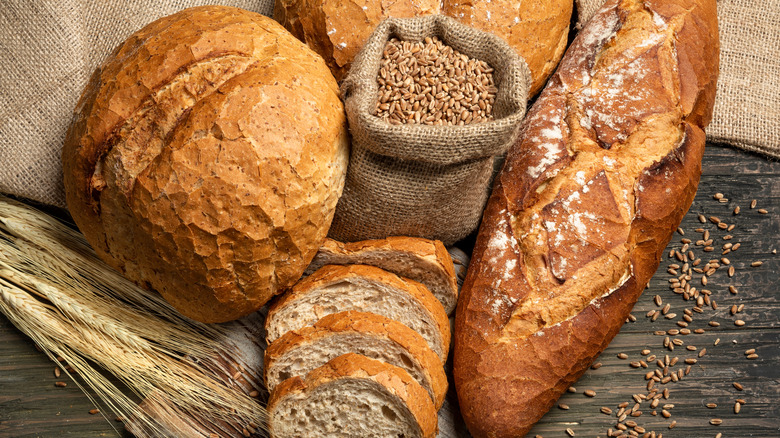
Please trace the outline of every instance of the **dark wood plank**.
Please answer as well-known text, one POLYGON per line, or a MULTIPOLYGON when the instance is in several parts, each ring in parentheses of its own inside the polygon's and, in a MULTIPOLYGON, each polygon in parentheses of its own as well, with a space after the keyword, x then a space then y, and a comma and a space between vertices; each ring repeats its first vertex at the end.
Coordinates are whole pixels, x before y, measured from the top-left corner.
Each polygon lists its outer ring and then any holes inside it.
MULTIPOLYGON (((635 307, 636 322, 628 323, 598 360, 603 366, 589 371, 576 385, 577 392, 564 395, 560 402, 569 406, 569 410, 554 409, 539 423, 530 436, 566 437, 566 428, 571 428, 577 436, 606 436, 607 429, 614 426, 616 418, 598 412, 603 405, 614 409, 623 402, 633 403, 632 394, 647 393, 645 372, 658 367, 650 364, 648 369, 630 367, 629 362, 642 359, 641 350, 647 347, 654 355, 698 359, 682 382, 668 383, 670 397, 660 402, 674 404, 671 417, 652 416, 647 402, 642 404, 642 416, 635 419, 642 427, 662 433, 666 437, 713 437, 720 431, 725 437, 780 437, 780 317, 780 256, 771 254, 772 249, 780 249, 780 225, 778 218, 780 203, 780 164, 755 155, 711 144, 706 151, 702 181, 695 202, 682 224, 687 237, 695 241, 700 237, 692 230, 698 227, 710 229, 720 250, 725 232, 715 232, 713 223, 700 224, 697 214, 713 215, 736 225, 731 243, 741 242, 740 250, 726 255, 736 268, 736 275, 730 278, 722 268, 709 278, 707 288, 719 305, 717 310, 708 307, 694 317, 690 329, 704 328, 705 334, 676 335, 685 343, 671 351, 663 347, 664 336, 653 335, 655 331, 672 329, 692 304, 670 290, 666 268, 670 262, 665 256, 658 272, 635 307), (678 317, 670 320, 662 317, 653 322, 644 316, 648 311, 658 309, 652 299, 658 294, 678 317), (732 304, 745 304, 744 311, 738 316, 747 323, 744 327, 736 327, 728 310, 732 304), (771 212, 765 216, 748 207, 752 199, 771 212), (739 414, 732 413, 735 398, 744 398, 747 402, 739 414), (715 192, 723 192, 731 202, 722 205, 711 198, 715 192), (743 352, 754 347, 760 356, 755 360, 747 360, 743 352), (707 422, 712 418, 723 418, 723 425, 713 426, 707 422), (587 388, 597 392, 593 399, 582 394, 587 388), (750 268, 750 262, 764 260, 762 267, 750 268), (728 292, 728 285, 734 285, 740 292, 735 295, 728 292), (731 385, 736 380, 745 387, 739 392, 731 385), (700 359, 695 355, 706 346, 707 354, 700 359), (630 356, 626 361, 616 357, 622 351, 630 356), (739 215, 731 214, 737 204, 743 209, 739 215), (686 351, 686 345, 696 345, 697 352, 686 351), (708 326, 710 320, 720 322, 720 327, 708 326), (672 419, 678 422, 674 429, 667 429, 672 419), (716 403, 718 408, 708 409, 706 403, 716 403)), ((0 437, 116 436, 109 423, 99 416, 87 414, 93 406, 72 382, 67 388, 54 388, 53 364, 6 320, 0 316, 0 437)), ((679 248, 681 236, 677 235, 669 246, 679 248)), ((712 258, 721 258, 720 251, 712 251, 712 258)), ((700 249, 693 249, 699 255, 704 254, 700 249)))
POLYGON ((694 203, 681 225, 686 236, 676 235, 669 246, 659 269, 632 312, 638 321, 627 324, 598 360, 603 365, 596 370, 590 370, 576 385, 577 393, 568 393, 559 400, 570 409, 553 408, 533 430, 530 436, 567 437, 566 429, 571 428, 577 436, 606 436, 609 427, 614 428, 617 418, 600 413, 600 407, 605 406, 617 411, 620 403, 629 402, 629 409, 635 404, 632 394, 647 394, 645 373, 659 367, 651 363, 647 368, 632 368, 628 363, 647 358, 639 353, 646 348, 662 359, 667 355, 680 358, 675 370, 685 367, 684 358, 697 358, 688 376, 679 382, 656 386, 669 388, 669 400, 662 399, 659 405, 674 404, 670 419, 652 415, 647 401, 641 404, 642 416, 633 419, 643 428, 661 433, 666 437, 714 437, 719 431, 725 437, 780 437, 780 318, 780 277, 780 256, 771 253, 775 249, 780 250, 780 226, 777 209, 780 205, 780 164, 743 152, 711 145, 705 157, 702 180, 694 203), (654 332, 681 328, 675 324, 693 304, 670 290, 666 268, 671 263, 683 264, 667 257, 669 248, 681 249, 681 238, 700 239, 702 235, 692 231, 699 227, 710 230, 716 250, 708 254, 694 247, 695 254, 705 261, 722 257, 721 250, 724 243, 741 243, 739 250, 726 255, 736 271, 733 277, 728 277, 726 269, 720 267, 704 287, 697 279, 692 286, 710 291, 719 308, 703 307, 701 314, 694 313, 690 329, 702 328, 706 333, 671 336, 685 342, 671 351, 662 345, 667 335, 657 336, 654 332), (670 320, 662 317, 653 322, 645 317, 648 311, 660 308, 653 301, 658 294, 678 317, 670 320), (737 226, 730 232, 721 231, 709 220, 703 225, 698 219, 699 214, 718 217, 737 226), (734 413, 734 402, 739 397, 747 402, 738 415, 734 413), (755 348, 760 358, 748 361, 743 352, 755 348), (744 304, 744 311, 736 316, 730 315, 730 306, 744 304), (723 193, 730 201, 722 204, 713 199, 712 194, 723 193), (590 398, 582 394, 587 388, 596 391, 596 397, 590 398), (708 423, 713 417, 724 420, 718 427, 708 423), (742 328, 733 325, 737 317, 747 323, 742 328), (737 391, 731 384, 736 381, 743 385, 744 391, 737 391), (751 262, 759 260, 765 262, 759 267, 750 267, 751 262), (696 354, 704 347, 707 355, 699 359, 696 354), (749 208, 752 199, 759 200, 756 209, 749 208), (628 360, 618 359, 617 353, 627 353, 628 360), (738 294, 729 293, 729 285, 737 287, 738 294), (732 213, 737 204, 742 208, 738 216, 732 213), (758 214, 758 208, 766 208, 770 214, 758 214), (725 234, 732 234, 733 240, 721 240, 725 234), (717 403, 716 409, 706 408, 707 403, 717 403), (698 349, 692 352, 684 348, 690 344, 698 349), (721 326, 711 327, 708 321, 717 321, 721 326), (673 430, 668 428, 673 420, 677 422, 673 430))

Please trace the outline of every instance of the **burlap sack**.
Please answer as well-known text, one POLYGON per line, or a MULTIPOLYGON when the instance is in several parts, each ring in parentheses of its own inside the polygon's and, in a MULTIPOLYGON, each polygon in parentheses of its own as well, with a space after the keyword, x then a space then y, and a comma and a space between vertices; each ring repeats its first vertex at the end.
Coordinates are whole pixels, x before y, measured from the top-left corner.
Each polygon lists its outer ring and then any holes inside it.
MULTIPOLYGON (((717 0, 721 52, 720 57, 720 73, 712 123, 706 130, 708 142, 725 143, 780 159, 780 68, 780 0, 717 0)), ((589 20, 598 9, 604 4, 606 0, 576 0, 580 26, 589 20)))
POLYGON ((524 61, 502 39, 458 23, 447 17, 436 15, 408 19, 387 19, 378 26, 358 55, 342 85, 342 91, 352 136, 352 151, 343 195, 337 207, 330 235, 337 240, 351 241, 399 235, 417 236, 441 240, 448 245, 466 236, 477 227, 489 191, 494 157, 503 154, 516 138, 525 110, 531 75, 524 61), (418 41, 435 36, 454 49, 470 57, 485 61, 494 68, 494 78, 497 89, 493 121, 459 126, 391 125, 373 115, 378 92, 377 76, 386 42, 393 37, 409 41, 418 41))
POLYGON ((188 7, 210 4, 221 4, 239 7, 268 15, 272 13, 274 0, 230 0, 220 1, 196 0, 4 0, 0 9, 0 191, 61 207, 65 206, 60 153, 66 130, 77 101, 92 72, 116 46, 134 32, 150 22, 188 7))

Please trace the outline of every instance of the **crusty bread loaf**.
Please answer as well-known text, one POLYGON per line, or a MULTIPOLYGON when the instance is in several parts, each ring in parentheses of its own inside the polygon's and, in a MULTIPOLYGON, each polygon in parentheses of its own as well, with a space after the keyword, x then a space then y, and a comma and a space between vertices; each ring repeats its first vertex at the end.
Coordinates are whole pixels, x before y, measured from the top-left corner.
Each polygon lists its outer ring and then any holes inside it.
POLYGON ((270 392, 282 381, 295 375, 304 377, 310 371, 343 354, 352 352, 397 366, 407 371, 429 394, 437 409, 442 405, 447 391, 448 382, 440 359, 417 332, 398 322, 376 314, 353 311, 348 311, 328 315, 319 320, 314 326, 288 332, 268 346, 265 355, 265 376, 266 386, 270 392))
POLYGON ((463 417, 474 437, 515 437, 524 435, 593 361, 616 334, 658 265, 664 249, 692 201, 698 184, 705 141, 703 129, 711 118, 718 71, 718 37, 715 0, 611 0, 597 13, 573 43, 553 77, 529 113, 518 143, 511 149, 497 180, 485 213, 457 311, 455 330, 454 376, 463 417))
POLYGON ((377 25, 383 20, 391 17, 406 18, 439 13, 440 7, 440 0, 396 0, 392 2, 377 0, 277 0, 274 9, 274 18, 324 58, 337 80, 343 79, 350 67, 353 60, 377 25))
POLYGON ((565 49, 573 6, 573 0, 510 0, 494 1, 454 0, 399 0, 391 2, 376 0, 276 0, 274 18, 323 57, 338 80, 343 79, 350 67, 353 60, 377 25, 383 20, 391 17, 404 18, 441 13, 478 29, 493 33, 506 40, 526 61, 533 77, 533 83, 530 95, 535 95, 543 86, 546 80, 556 67, 565 49))
POLYGON ((382 239, 343 243, 328 238, 325 242, 305 272, 310 274, 326 264, 338 265, 359 264, 375 266, 396 274, 424 284, 443 305, 447 314, 453 312, 457 303, 458 289, 452 258, 441 241, 399 236, 382 239))
POLYGON ((437 430, 437 420, 436 411, 426 391, 404 369, 349 352, 310 372, 306 378, 293 377, 282 382, 271 395, 268 405, 270 437, 316 438, 330 436, 359 437, 394 437, 419 438, 435 437, 437 430))
POLYGON ((449 322, 442 306, 423 285, 375 267, 363 265, 353 265, 347 266, 327 265, 295 285, 290 291, 272 303, 266 322, 267 340, 270 344, 288 331, 312 325, 321 318, 329 314, 351 310, 374 313, 396 320, 418 332, 440 358, 442 362, 446 361, 450 342, 450 329, 449 322))
POLYGON ((322 59, 270 18, 235 8, 210 6, 188 9, 152 23, 128 38, 93 75, 81 98, 61 154, 68 207, 77 225, 102 259, 141 286, 157 290, 184 315, 203 322, 220 322, 236 319, 257 310, 275 293, 297 281, 325 238, 342 188, 349 154, 345 115, 336 83, 322 59))
POLYGON ((501 37, 525 60, 530 70, 533 82, 528 97, 538 94, 558 64, 566 48, 573 5, 573 1, 569 0, 478 1, 472 0, 442 0, 442 13, 451 17, 465 24, 501 37))

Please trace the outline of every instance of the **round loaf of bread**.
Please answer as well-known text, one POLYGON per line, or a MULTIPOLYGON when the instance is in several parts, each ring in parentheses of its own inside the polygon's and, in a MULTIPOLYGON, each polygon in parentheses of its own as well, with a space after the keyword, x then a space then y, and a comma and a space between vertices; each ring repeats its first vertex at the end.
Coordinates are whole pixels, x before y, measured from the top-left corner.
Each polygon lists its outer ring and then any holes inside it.
POLYGON ((443 0, 442 13, 454 18, 462 23, 496 35, 506 40, 527 63, 533 80, 529 96, 535 96, 544 86, 548 77, 552 74, 562 57, 567 46, 570 21, 574 2, 570 0, 477 1, 471 0, 443 0))
POLYGON ((273 16, 297 37, 305 42, 325 59, 334 75, 340 81, 346 75, 354 58, 363 46, 377 25, 387 17, 406 18, 439 13, 440 7, 440 0, 397 0, 390 2, 379 0, 276 0, 273 16))
POLYGON ((573 5, 572 0, 518 0, 496 1, 452 0, 399 0, 392 2, 376 0, 276 0, 274 18, 323 57, 339 81, 345 76, 353 60, 377 25, 387 17, 406 18, 439 13, 449 16, 465 24, 501 37, 523 57, 531 71, 533 82, 529 96, 537 94, 555 69, 563 54, 568 41, 568 34, 573 5))
POLYGON ((92 77, 79 102, 61 154, 68 206, 77 225, 102 259, 141 286, 159 291, 182 314, 205 323, 235 320, 260 308, 278 291, 295 283, 325 239, 342 188, 348 159, 348 137, 345 117, 336 82, 322 59, 270 18, 235 8, 210 6, 189 9, 149 24, 118 47, 92 77))

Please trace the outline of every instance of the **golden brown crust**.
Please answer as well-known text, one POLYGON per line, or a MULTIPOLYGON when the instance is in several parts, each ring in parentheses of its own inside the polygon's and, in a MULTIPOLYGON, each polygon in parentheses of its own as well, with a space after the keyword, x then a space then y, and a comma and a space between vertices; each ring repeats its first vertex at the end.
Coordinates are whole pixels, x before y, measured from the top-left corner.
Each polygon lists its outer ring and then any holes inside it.
POLYGON ((562 0, 498 1, 488 2, 481 0, 443 0, 442 13, 475 28, 496 34, 506 40, 528 64, 533 80, 529 96, 534 96, 541 90, 547 79, 557 66, 565 50, 568 39, 568 34, 573 5, 572 1, 562 0))
MULTIPOLYGON (((412 280, 406 279, 376 267, 364 265, 349 265, 345 266, 333 265, 327 265, 300 281, 288 292, 274 300, 269 308, 266 324, 267 333, 272 324, 276 323, 277 313, 282 309, 296 300, 304 298, 309 294, 329 285, 346 281, 363 278, 406 292, 424 307, 432 317, 437 326, 437 332, 441 333, 442 351, 441 362, 445 362, 449 350, 451 335, 449 321, 441 304, 428 290, 425 286, 412 280)), ((272 343, 275 339, 269 339, 272 343)))
POLYGON ((364 264, 378 267, 395 274, 424 284, 441 302, 447 315, 453 312, 457 303, 458 292, 457 281, 452 260, 442 241, 412 237, 392 236, 384 239, 369 240, 345 243, 327 238, 306 272, 312 272, 327 264, 364 264))
POLYGON ((220 322, 239 318, 260 308, 273 294, 297 280, 326 235, 343 184, 348 144, 344 114, 336 83, 321 59, 269 18, 235 8, 210 6, 186 10, 151 23, 121 44, 93 76, 80 101, 62 153, 67 201, 74 220, 103 260, 143 287, 156 289, 183 314, 204 322, 220 322))
POLYGON ((485 213, 457 311, 455 331, 454 375, 462 413, 474 437, 522 436, 551 407, 564 390, 580 376, 616 334, 658 265, 662 252, 691 203, 698 183, 705 140, 703 129, 709 119, 717 76, 718 42, 714 0, 678 0, 663 2, 628 0, 613 0, 603 7, 578 36, 525 121, 522 136, 508 154, 485 213))
POLYGON ((436 409, 440 408, 445 398, 448 386, 447 378, 440 359, 430 348, 427 343, 417 332, 398 322, 376 314, 353 311, 346 311, 325 316, 312 326, 288 332, 266 348, 264 364, 266 375, 276 360, 297 348, 315 343, 320 340, 346 333, 356 333, 371 337, 390 340, 409 353, 417 362, 425 374, 433 392, 433 399, 436 409))
POLYGON ((375 28, 383 20, 391 17, 406 18, 439 13, 440 0, 277 0, 274 10, 274 18, 301 40, 306 42, 312 49, 324 58, 337 80, 341 80, 349 70, 352 61, 375 28))
POLYGON ((386 388, 389 392, 403 400, 405 404, 417 421, 424 437, 435 437, 438 429, 438 420, 436 411, 427 392, 403 369, 353 353, 348 353, 332 360, 326 364, 310 372, 306 378, 293 377, 282 382, 271 395, 267 405, 270 417, 269 426, 270 432, 273 437, 273 417, 276 404, 291 393, 305 393, 318 386, 327 384, 343 379, 369 379, 386 388))
POLYGON ((502 37, 525 59, 532 73, 533 83, 530 95, 535 95, 543 87, 546 80, 555 69, 565 50, 573 4, 571 0, 496 1, 492 2, 469 0, 402 0, 396 1, 374 0, 277 0, 274 10, 274 18, 323 57, 338 80, 343 79, 350 67, 352 61, 376 26, 383 20, 390 17, 404 18, 441 13, 454 18, 463 23, 502 37))

